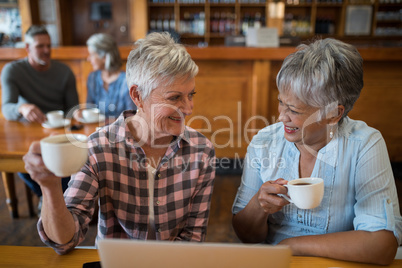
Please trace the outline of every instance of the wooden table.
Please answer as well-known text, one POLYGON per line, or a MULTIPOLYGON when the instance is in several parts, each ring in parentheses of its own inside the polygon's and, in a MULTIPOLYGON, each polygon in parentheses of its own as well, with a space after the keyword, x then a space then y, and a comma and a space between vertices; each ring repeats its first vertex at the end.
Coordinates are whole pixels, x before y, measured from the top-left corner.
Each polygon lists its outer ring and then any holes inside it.
MULTIPOLYGON (((6 246, 0 246, 0 267, 61 267, 74 267, 78 268, 87 262, 94 262, 100 260, 97 250, 93 249, 76 249, 66 255, 61 256, 55 253, 53 249, 45 247, 6 246)), ((360 268, 379 267, 379 266, 359 263, 349 262, 317 257, 304 257, 294 256, 291 260, 290 268, 316 268, 331 267, 354 268, 360 268)), ((389 267, 393 268, 402 267, 402 260, 394 260, 390 266, 380 266, 382 267, 389 267)), ((167 264, 165 268, 174 267, 167 264)))
MULTIPOLYGON (((31 143, 39 140, 52 134, 73 133, 81 133, 87 135, 89 135, 94 132, 99 125, 99 123, 89 124, 84 124, 82 129, 78 131, 71 131, 69 126, 57 129, 47 129, 36 123, 8 121, 2 116, 0 116, 0 169, 2 176, 6 196, 6 200, 10 213, 13 218, 18 218, 18 201, 15 190, 14 181, 14 172, 26 172, 22 158, 27 152, 31 143)), ((32 217, 33 211, 31 203, 29 209, 32 217)), ((30 191, 27 191, 28 198, 30 195, 30 191)), ((73 124, 77 123, 73 119, 73 124)))

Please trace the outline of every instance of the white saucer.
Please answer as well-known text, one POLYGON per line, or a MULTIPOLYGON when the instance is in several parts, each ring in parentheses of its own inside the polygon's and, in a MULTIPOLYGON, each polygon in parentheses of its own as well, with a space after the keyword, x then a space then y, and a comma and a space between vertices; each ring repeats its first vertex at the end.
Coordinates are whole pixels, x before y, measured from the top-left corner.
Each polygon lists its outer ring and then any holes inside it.
POLYGON ((43 127, 49 129, 53 129, 60 128, 70 125, 71 121, 70 119, 64 119, 63 123, 58 125, 50 125, 48 121, 46 121, 43 123, 42 124, 43 127))
POLYGON ((85 123, 89 124, 92 123, 96 123, 105 121, 105 115, 103 114, 99 114, 99 118, 98 116, 97 120, 88 121, 86 120, 82 117, 78 118, 77 121, 79 121, 81 123, 85 123))

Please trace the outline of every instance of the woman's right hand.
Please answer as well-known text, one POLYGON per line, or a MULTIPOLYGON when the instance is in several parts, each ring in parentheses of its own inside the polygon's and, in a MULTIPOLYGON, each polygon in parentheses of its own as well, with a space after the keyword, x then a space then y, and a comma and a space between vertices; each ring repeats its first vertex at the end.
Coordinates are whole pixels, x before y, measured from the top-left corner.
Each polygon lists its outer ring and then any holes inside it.
POLYGON ((277 194, 282 194, 287 195, 287 188, 282 185, 287 185, 287 181, 281 178, 274 181, 269 181, 264 183, 260 188, 257 194, 257 199, 260 206, 264 211, 264 212, 268 214, 272 214, 281 210, 283 206, 284 206, 290 203, 277 194))
POLYGON ((31 178, 35 181, 41 186, 51 187, 54 185, 60 184, 59 180, 54 178, 59 178, 52 173, 52 172, 48 170, 43 161, 41 154, 40 142, 37 141, 32 143, 27 154, 24 155, 23 159, 25 166, 26 171, 30 174, 31 178))

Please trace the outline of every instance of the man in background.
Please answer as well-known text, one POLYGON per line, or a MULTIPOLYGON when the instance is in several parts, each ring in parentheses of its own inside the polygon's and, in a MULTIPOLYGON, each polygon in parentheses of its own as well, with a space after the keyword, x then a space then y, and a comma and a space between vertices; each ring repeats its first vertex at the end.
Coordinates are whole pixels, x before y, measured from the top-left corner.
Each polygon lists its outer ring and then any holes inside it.
POLYGON ((35 122, 42 123, 46 121, 45 113, 54 110, 62 110, 66 113, 72 108, 78 104, 78 94, 76 88, 76 81, 73 73, 69 67, 62 63, 51 59, 51 42, 49 34, 44 26, 32 25, 25 34, 27 57, 22 59, 11 62, 5 65, 1 73, 2 97, 2 113, 7 120, 19 120, 24 119, 30 122, 35 122))
MULTIPOLYGON (((26 32, 25 37, 27 57, 22 59, 11 62, 5 65, 1 73, 2 97, 2 113, 7 120, 15 121, 19 120, 31 122, 44 123, 46 120, 46 113, 53 110, 62 110, 66 114, 79 103, 75 76, 68 66, 60 62, 51 59, 51 40, 49 34, 44 26, 32 25, 26 32)), ((25 182, 41 200, 42 193, 38 184, 32 180, 29 174, 19 173, 19 175, 25 182)), ((70 177, 62 179, 63 191, 67 188, 70 177)), ((41 203, 39 201, 39 212, 40 214, 41 203)))

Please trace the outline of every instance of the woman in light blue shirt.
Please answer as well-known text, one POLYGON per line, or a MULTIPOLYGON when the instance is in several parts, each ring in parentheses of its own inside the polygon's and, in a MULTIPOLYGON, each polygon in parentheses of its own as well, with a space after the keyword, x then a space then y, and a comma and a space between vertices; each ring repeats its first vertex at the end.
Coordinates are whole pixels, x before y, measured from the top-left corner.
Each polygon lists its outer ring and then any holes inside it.
POLYGON ((358 98, 363 87, 363 60, 355 47, 333 39, 316 40, 311 45, 300 45, 296 52, 286 58, 277 76, 277 84, 279 91, 279 123, 264 128, 253 139, 248 148, 242 180, 233 205, 233 226, 239 238, 244 242, 290 245, 294 255, 319 256, 352 261, 381 264, 389 264, 394 259, 398 245, 402 243, 402 221, 395 184, 385 143, 379 131, 367 126, 364 122, 352 120, 347 115, 358 98), (324 179, 324 198, 318 207, 307 210, 298 208, 277 194, 287 194, 287 188, 283 186, 289 181, 303 177, 319 177, 324 179))
POLYGON ((105 115, 108 121, 116 119, 124 110, 136 110, 136 107, 130 96, 126 80, 126 76, 125 72, 120 70, 122 63, 118 47, 112 36, 106 34, 100 33, 92 35, 87 41, 87 44, 89 53, 88 60, 91 63, 94 70, 89 76, 87 82, 87 104, 92 104, 100 109, 101 113, 105 115))

